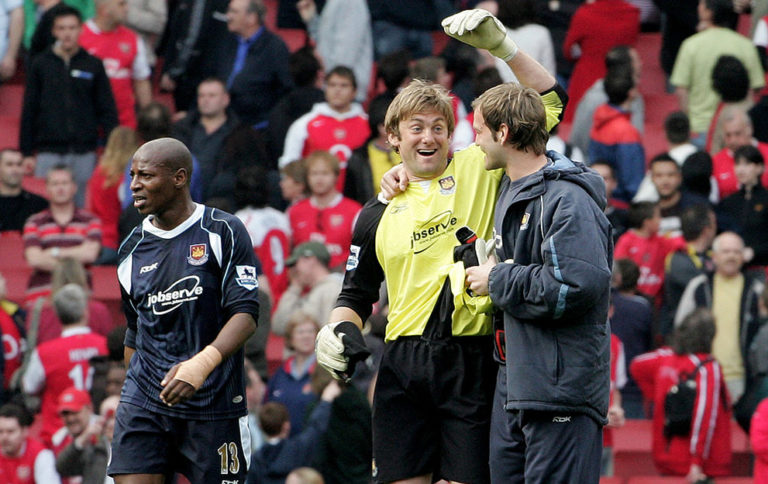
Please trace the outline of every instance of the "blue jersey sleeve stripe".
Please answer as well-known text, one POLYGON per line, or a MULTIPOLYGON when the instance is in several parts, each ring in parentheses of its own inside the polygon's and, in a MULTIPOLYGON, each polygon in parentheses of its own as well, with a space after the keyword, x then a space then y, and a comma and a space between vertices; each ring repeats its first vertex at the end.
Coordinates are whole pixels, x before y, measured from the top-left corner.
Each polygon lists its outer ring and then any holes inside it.
MULTIPOLYGON (((558 299, 556 305, 554 316, 556 318, 561 317, 564 312, 566 305, 566 298, 568 290, 568 286, 566 284, 561 284, 558 294, 558 299)), ((562 283, 564 282, 560 268, 554 241, 554 236, 549 239, 555 279, 562 283)))

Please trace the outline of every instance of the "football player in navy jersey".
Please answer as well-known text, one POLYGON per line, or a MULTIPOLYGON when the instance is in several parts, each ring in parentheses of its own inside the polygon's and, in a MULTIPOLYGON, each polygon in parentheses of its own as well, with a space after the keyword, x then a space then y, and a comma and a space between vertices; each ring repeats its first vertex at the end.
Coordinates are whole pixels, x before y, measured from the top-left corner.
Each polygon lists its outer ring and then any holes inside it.
POLYGON ((130 172, 134 206, 140 213, 149 215, 123 242, 119 250, 118 275, 128 327, 125 342, 125 357, 128 370, 117 413, 109 473, 117 484, 161 483, 176 471, 183 474, 193 483, 244 483, 250 458, 250 436, 247 425, 242 346, 255 329, 258 316, 256 262, 245 227, 235 216, 193 202, 190 195, 192 160, 189 150, 178 140, 162 138, 143 144, 134 155, 130 172))

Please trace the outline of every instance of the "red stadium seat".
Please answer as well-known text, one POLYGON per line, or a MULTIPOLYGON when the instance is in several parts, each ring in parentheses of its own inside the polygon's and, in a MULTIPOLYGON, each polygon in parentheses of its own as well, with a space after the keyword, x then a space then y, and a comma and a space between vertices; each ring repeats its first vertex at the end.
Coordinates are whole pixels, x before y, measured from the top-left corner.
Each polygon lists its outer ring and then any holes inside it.
POLYGON ((600 484, 624 484, 625 482, 623 478, 616 476, 612 476, 614 477, 601 477, 599 483, 600 484))
POLYGON ((629 478, 626 482, 626 484, 688 484, 688 481, 683 477, 664 477, 656 475, 657 476, 652 475, 650 476, 637 476, 629 478))
POLYGON ((6 281, 6 298, 19 304, 23 304, 25 301, 25 294, 28 281, 32 271, 30 268, 16 268, 18 269, 6 270, 1 271, 6 281))
MULTIPOLYGON (((21 116, 23 100, 24 85, 14 84, 8 84, 4 83, 0 88, 0 115, 14 117, 18 121, 21 116)), ((15 142, 13 146, 17 146, 15 142)))
POLYGON ((15 231, 0 232, 0 272, 4 272, 9 270, 24 269, 28 269, 28 265, 24 256, 24 244, 20 232, 15 231))
POLYGON ((266 350, 266 354, 268 365, 268 375, 273 375, 282 362, 285 348, 284 341, 284 337, 270 333, 268 339, 266 350))
POLYGON ((44 177, 25 176, 22 180, 22 188, 25 190, 43 197, 47 199, 48 195, 46 189, 46 181, 44 177))

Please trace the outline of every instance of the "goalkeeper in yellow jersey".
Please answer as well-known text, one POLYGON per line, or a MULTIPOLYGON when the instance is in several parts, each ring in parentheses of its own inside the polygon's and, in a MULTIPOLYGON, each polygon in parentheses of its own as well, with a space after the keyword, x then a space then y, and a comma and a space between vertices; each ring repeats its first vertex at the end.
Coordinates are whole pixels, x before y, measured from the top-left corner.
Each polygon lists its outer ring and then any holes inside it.
MULTIPOLYGON (((430 483, 440 479, 473 484, 489 482, 489 429, 495 374, 490 298, 470 295, 465 288, 465 264, 473 257, 463 257, 460 249, 468 247, 482 262, 486 245, 472 242, 472 234, 488 240, 492 234, 493 214, 503 170, 485 171, 484 154, 475 144, 449 158, 449 145, 455 125, 450 97, 442 87, 415 80, 392 101, 384 121, 389 141, 400 155, 410 184, 387 204, 373 199, 363 208, 355 228, 343 288, 328 323, 318 335, 316 343, 317 361, 339 378, 349 378, 356 362, 367 355, 360 331, 378 297, 379 286, 386 277, 389 300, 389 310, 385 349, 377 380, 373 408, 373 477, 376 482, 430 483)), ((447 34, 504 59, 522 83, 540 93, 547 110, 547 129, 556 125, 563 110, 565 94, 545 68, 516 47, 499 21, 486 11, 467 10, 442 21, 447 34)))

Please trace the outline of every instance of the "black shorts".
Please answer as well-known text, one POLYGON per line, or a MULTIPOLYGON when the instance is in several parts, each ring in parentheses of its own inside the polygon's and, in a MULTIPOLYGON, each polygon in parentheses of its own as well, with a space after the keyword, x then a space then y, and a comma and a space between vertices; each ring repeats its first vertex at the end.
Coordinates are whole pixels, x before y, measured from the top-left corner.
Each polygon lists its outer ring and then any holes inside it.
POLYGON ((388 482, 430 474, 437 478, 475 484, 489 482, 488 450, 489 446, 489 428, 496 371, 491 336, 485 337, 461 337, 443 341, 424 341, 417 337, 404 337, 386 345, 376 383, 373 408, 373 476, 376 482, 388 482))
POLYGON ((108 474, 112 476, 120 474, 156 474, 171 475, 175 472, 183 474, 194 484, 200 483, 245 482, 251 457, 250 438, 246 416, 222 420, 208 421, 176 418, 158 414, 129 403, 121 402, 117 409, 111 457, 108 467, 108 474))

